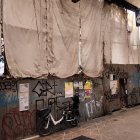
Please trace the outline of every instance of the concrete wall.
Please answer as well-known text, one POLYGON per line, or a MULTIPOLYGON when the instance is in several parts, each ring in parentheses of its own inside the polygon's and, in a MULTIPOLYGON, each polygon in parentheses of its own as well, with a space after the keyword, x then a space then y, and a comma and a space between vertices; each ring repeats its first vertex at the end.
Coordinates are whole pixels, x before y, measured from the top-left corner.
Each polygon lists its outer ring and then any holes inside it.
POLYGON ((84 84, 86 80, 92 80, 93 84, 93 89, 91 98, 85 99, 86 100, 80 99, 80 107, 81 121, 83 121, 104 115, 104 113, 108 113, 122 108, 123 106, 120 94, 119 93, 115 95, 110 95, 110 80, 109 75, 114 74, 117 80, 125 78, 127 80, 126 87, 128 94, 127 98, 129 106, 135 105, 140 103, 140 65, 132 65, 134 66, 129 65, 123 66, 125 65, 105 65, 104 78, 96 78, 92 79, 83 77, 73 77, 66 79, 51 78, 38 80, 27 79, 21 80, 1 80, 0 83, 0 136, 0 140, 16 140, 35 135, 36 133, 36 103, 38 109, 46 108, 48 105, 48 98, 57 98, 57 103, 53 107, 53 114, 56 119, 60 118, 62 112, 56 106, 63 106, 62 102, 68 101, 72 102, 71 98, 64 98, 64 83, 70 81, 74 82, 75 81, 83 81, 84 84), (30 98, 29 102, 30 104, 30 108, 28 111, 20 112, 19 109, 19 97, 18 99, 19 91, 19 83, 29 83, 30 90, 29 94, 30 98))
POLYGON ((107 96, 105 95, 108 95, 110 89, 109 86, 110 78, 110 74, 114 74, 116 79, 117 81, 118 79, 119 87, 117 88, 120 88, 120 85, 119 80, 122 79, 127 79, 126 83, 125 84, 125 88, 127 91, 127 97, 126 97, 128 102, 128 106, 132 106, 140 103, 140 65, 107 65, 105 66, 104 77, 104 83, 103 81, 105 97, 107 97, 106 100, 106 108, 107 112, 114 110, 116 110, 122 108, 123 104, 124 103, 122 103, 124 99, 121 96, 119 92, 119 94, 115 96, 110 98, 107 96))
MULTIPOLYGON (((53 106, 53 114, 57 120, 58 118, 59 120, 61 112, 56 106, 63 106, 62 102, 68 101, 72 101, 71 98, 66 99, 64 96, 64 83, 67 81, 81 81, 85 82, 87 79, 82 78, 78 78, 60 79, 54 78, 56 79, 32 80, 28 79, 15 81, 16 80, 4 80, 0 81, 0 134, 0 140, 16 140, 31 136, 36 134, 36 102, 37 104, 37 108, 40 109, 47 107, 49 98, 57 98, 58 103, 53 106), (21 84, 22 83, 29 83, 30 87, 30 99, 29 104, 30 102, 30 108, 28 111, 20 112, 19 109, 19 100, 18 96, 19 92, 19 84, 21 84), (43 89, 43 93, 42 91, 41 89, 43 89), (43 104, 44 101, 44 106, 43 104)), ((102 103, 103 92, 102 79, 91 79, 93 82, 93 93, 90 99, 81 100, 80 105, 81 121, 83 121, 100 116, 103 114, 102 103)))

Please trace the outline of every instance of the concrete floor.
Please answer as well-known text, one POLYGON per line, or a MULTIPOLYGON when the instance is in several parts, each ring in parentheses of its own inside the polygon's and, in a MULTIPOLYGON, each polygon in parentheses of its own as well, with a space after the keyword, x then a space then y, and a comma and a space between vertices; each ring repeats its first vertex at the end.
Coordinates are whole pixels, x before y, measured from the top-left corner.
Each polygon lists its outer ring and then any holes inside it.
POLYGON ((92 138, 96 140, 140 140, 140 106, 137 106, 137 107, 129 109, 119 111, 115 112, 111 115, 109 115, 86 122, 80 124, 80 127, 72 128, 64 131, 58 132, 47 137, 45 137, 34 139, 35 140, 70 140, 74 138, 83 135, 92 138))

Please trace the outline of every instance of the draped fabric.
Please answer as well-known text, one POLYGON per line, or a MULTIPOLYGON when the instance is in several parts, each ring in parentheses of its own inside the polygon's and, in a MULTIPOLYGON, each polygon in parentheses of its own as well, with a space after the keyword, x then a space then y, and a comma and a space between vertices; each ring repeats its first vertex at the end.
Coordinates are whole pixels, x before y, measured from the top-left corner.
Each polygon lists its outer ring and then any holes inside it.
POLYGON ((140 43, 139 28, 137 27, 136 26, 135 13, 131 11, 128 10, 128 15, 127 13, 128 17, 127 16, 128 20, 128 37, 129 41, 128 39, 129 47, 129 64, 140 64, 140 43))
POLYGON ((65 78, 78 73, 80 67, 82 67, 83 72, 88 76, 93 77, 97 77, 102 75, 103 67, 103 61, 108 64, 139 64, 140 60, 139 53, 140 53, 139 40, 139 30, 136 26, 134 13, 130 12, 127 14, 125 10, 115 5, 104 5, 104 0, 81 0, 75 4, 70 0, 4 0, 3 19, 5 50, 9 71, 13 77, 31 77, 35 78, 40 77, 47 77, 49 73, 61 78, 65 78), (127 23, 127 17, 128 19, 128 26, 127 23))
POLYGON ((49 63, 49 69, 50 73, 62 78, 64 78, 76 74, 78 71, 79 64, 78 63, 78 54, 79 38, 79 34, 80 30, 79 29, 79 3, 74 3, 70 0, 50 0, 51 4, 52 3, 50 7, 50 12, 47 14, 51 14, 52 18, 52 23, 48 26, 52 26, 52 46, 54 55, 54 59, 52 63, 49 63))
POLYGON ((11 0, 4 0, 4 30, 6 57, 9 69, 12 76, 17 77, 43 77, 45 74, 46 76, 50 73, 62 78, 75 74, 78 70, 78 54, 79 32, 79 25, 78 8, 80 7, 70 1, 72 0, 11 0))
POLYGON ((111 29, 112 35, 111 33, 111 38, 112 42, 111 40, 112 56, 112 63, 115 64, 128 64, 128 44, 127 27, 127 19, 126 14, 124 10, 124 9, 121 8, 117 6, 112 6, 111 13, 112 22, 111 25, 112 25, 111 29))
POLYGON ((81 52, 81 61, 84 73, 88 76, 93 77, 97 77, 102 75, 103 67, 103 46, 101 36, 101 28, 102 24, 101 21, 102 17, 103 1, 101 0, 81 0, 81 35, 82 39, 81 52))
POLYGON ((10 72, 13 77, 46 77, 49 73, 61 78, 65 78, 73 75, 77 73, 79 69, 79 65, 81 65, 85 74, 92 77, 97 77, 101 75, 103 68, 103 52, 101 40, 101 17, 103 4, 103 0, 81 0, 80 2, 74 3, 70 0, 9 0, 4 0, 4 36, 6 57, 8 66, 10 72), (78 45, 81 44, 81 47, 78 45), (80 39, 82 40, 80 43, 80 39))
POLYGON ((105 4, 103 8, 102 15, 102 31, 101 33, 103 45, 103 51, 104 63, 106 64, 110 64, 112 60, 111 56, 112 52, 111 45, 111 17, 110 19, 111 13, 111 9, 110 5, 106 4, 105 4))
POLYGON ((46 9, 46 5, 45 1, 27 0, 4 0, 4 8, 3 13, 4 17, 3 21, 4 27, 4 32, 5 50, 7 62, 11 75, 15 77, 33 77, 33 78, 48 74, 48 69, 46 53, 46 47, 48 47, 48 44, 46 44, 46 40, 47 40, 46 36, 47 32, 45 17, 46 9))
POLYGON ((140 62, 140 56, 139 58, 140 50, 139 33, 139 29, 136 25, 135 17, 135 13, 131 11, 125 12, 124 9, 112 4, 111 6, 109 5, 105 5, 103 9, 102 20, 102 33, 104 45, 104 53, 105 63, 108 64, 139 64, 140 62))
POLYGON ((127 15, 123 9, 117 6, 112 4, 111 6, 107 5, 104 7, 103 12, 102 24, 103 24, 102 30, 104 46, 104 51, 105 63, 110 64, 127 64, 129 63, 128 58, 128 43, 127 26, 127 20, 126 15, 127 15))

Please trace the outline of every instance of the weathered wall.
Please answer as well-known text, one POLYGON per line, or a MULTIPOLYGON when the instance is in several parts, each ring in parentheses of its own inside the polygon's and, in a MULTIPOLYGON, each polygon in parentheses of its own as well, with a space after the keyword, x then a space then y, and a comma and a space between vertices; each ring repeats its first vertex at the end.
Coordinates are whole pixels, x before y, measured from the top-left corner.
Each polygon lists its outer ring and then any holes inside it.
POLYGON ((53 114, 57 120, 60 118, 61 111, 58 110, 57 106, 63 106, 62 102, 68 101, 72 101, 71 98, 66 99, 64 96, 64 83, 66 82, 83 81, 84 84, 86 80, 92 80, 93 84, 93 92, 91 98, 85 99, 86 100, 80 99, 80 107, 81 121, 86 121, 86 120, 101 116, 105 113, 108 113, 123 107, 123 103, 124 98, 119 92, 115 95, 110 95, 110 74, 114 74, 116 79, 117 80, 126 78, 127 80, 126 86, 127 92, 128 105, 132 106, 140 103, 140 65, 105 65, 104 78, 96 78, 92 79, 85 77, 72 77, 67 79, 49 78, 50 79, 36 80, 29 79, 14 81, 16 80, 4 80, 0 81, 0 136, 0 140, 16 140, 31 136, 36 134, 36 102, 37 104, 37 108, 40 109, 47 107, 49 98, 57 98, 57 103, 53 107, 53 114), (30 108, 28 111, 20 112, 19 109, 19 97, 18 99, 19 91, 19 83, 29 83, 30 91, 30 108))
MULTIPOLYGON (((64 94, 64 83, 67 81, 81 81, 85 82, 87 80, 82 78, 78 78, 72 79, 74 78, 66 79, 60 79, 54 78, 56 79, 38 80, 28 80, 30 79, 16 81, 12 80, 8 80, 6 81, 4 80, 0 82, 0 135, 0 139, 3 140, 16 140, 31 136, 36 134, 36 102, 37 104, 37 108, 40 109, 47 106, 49 97, 50 98, 57 98, 57 102, 53 107, 53 108, 54 109, 53 114, 57 120, 60 116, 61 112, 56 110, 59 109, 55 106, 62 106, 62 102, 70 100, 71 102, 71 99, 65 99, 64 94), (18 96, 19 84, 21 83, 29 83, 30 87, 30 107, 29 111, 20 112, 19 109, 19 100, 18 96), (43 100, 44 102, 44 107, 43 105, 43 100)), ((82 121, 84 121, 88 119, 100 116, 103 114, 102 106, 103 88, 102 83, 102 79, 91 79, 93 82, 93 93, 90 99, 81 100, 80 106, 81 120, 82 121)))
POLYGON ((140 65, 136 65, 132 67, 128 67, 129 73, 128 87, 129 95, 128 99, 128 103, 133 106, 133 105, 138 104, 140 103, 140 65))
POLYGON ((140 65, 107 65, 105 66, 104 77, 104 91, 106 100, 105 107, 107 112, 119 109, 122 107, 123 107, 123 103, 126 97, 127 102, 128 100, 128 107, 131 106, 135 105, 140 103, 140 65), (117 80, 118 80, 119 86, 118 85, 119 92, 118 90, 118 95, 110 96, 110 90, 109 86, 110 80, 110 74, 114 74, 116 79, 117 80), (125 88, 125 89, 127 93, 125 97, 121 95, 120 92, 120 87, 121 83, 119 83, 120 82, 119 80, 122 79, 126 79, 125 88))
POLYGON ((121 95, 119 90, 120 86, 119 88, 119 79, 125 79, 125 78, 127 79, 128 78, 128 74, 127 67, 123 65, 106 65, 105 67, 103 84, 104 88, 104 90, 105 104, 104 102, 105 113, 111 112, 115 110, 121 109, 122 105, 121 95), (115 80, 117 80, 118 82, 118 94, 112 95, 111 96, 110 89, 110 74, 113 74, 115 76, 115 80))

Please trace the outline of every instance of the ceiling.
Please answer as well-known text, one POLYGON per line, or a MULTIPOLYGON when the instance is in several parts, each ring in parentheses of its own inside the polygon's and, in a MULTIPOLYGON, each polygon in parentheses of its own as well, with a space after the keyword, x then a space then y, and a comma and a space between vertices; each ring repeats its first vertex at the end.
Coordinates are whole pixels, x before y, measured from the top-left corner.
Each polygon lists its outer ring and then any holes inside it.
POLYGON ((126 0, 126 1, 139 8, 140 8, 140 0, 126 0))

